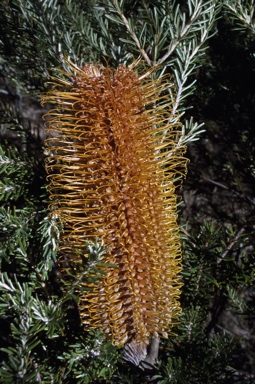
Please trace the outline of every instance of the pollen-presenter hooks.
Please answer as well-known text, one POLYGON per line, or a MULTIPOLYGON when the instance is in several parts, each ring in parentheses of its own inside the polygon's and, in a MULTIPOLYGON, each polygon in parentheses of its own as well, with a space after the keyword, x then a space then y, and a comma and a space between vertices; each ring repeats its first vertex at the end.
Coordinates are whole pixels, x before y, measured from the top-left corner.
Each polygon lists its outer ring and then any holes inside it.
POLYGON ((52 90, 42 96, 42 103, 52 103, 56 106, 47 114, 46 128, 50 136, 45 142, 48 155, 45 159, 52 214, 60 217, 64 227, 59 246, 58 263, 63 273, 73 264, 79 263, 80 252, 86 256, 86 241, 98 238, 109 248, 102 258, 105 263, 115 264, 117 268, 105 268, 105 276, 94 285, 84 280, 81 284, 90 286, 94 289, 80 294, 79 309, 82 321, 86 327, 100 327, 116 346, 125 346, 125 358, 137 364, 146 357, 148 343, 158 337, 166 337, 181 310, 179 302, 180 290, 181 253, 176 211, 175 179, 186 173, 186 160, 183 156, 185 148, 177 145, 177 140, 182 134, 178 119, 171 119, 171 100, 165 90, 168 85, 164 79, 149 80, 153 76, 138 74, 139 61, 129 67, 120 64, 116 69, 105 66, 88 64, 81 68, 69 63, 72 73, 60 72, 68 80, 55 78, 52 90))

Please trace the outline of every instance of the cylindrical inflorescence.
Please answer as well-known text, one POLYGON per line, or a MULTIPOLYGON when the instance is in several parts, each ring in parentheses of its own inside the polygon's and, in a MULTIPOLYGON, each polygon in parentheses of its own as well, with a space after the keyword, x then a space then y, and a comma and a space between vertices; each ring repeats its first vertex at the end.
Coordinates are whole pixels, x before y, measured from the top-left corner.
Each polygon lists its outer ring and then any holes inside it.
POLYGON ((158 80, 142 80, 132 67, 121 65, 114 69, 100 65, 87 65, 78 70, 71 83, 63 81, 56 84, 53 90, 44 96, 43 102, 55 103, 56 107, 47 114, 47 128, 51 136, 46 141, 46 168, 48 175, 52 214, 61 218, 64 230, 60 241, 58 263, 63 272, 77 265, 81 254, 86 255, 86 240, 94 240, 97 236, 109 248, 103 257, 105 263, 115 264, 117 268, 106 268, 104 277, 95 284, 82 280, 81 284, 92 288, 80 295, 79 309, 83 323, 93 327, 100 327, 112 340, 114 344, 120 346, 131 340, 147 344, 152 335, 157 334, 165 337, 179 310, 181 249, 176 214, 175 180, 177 175, 185 173, 186 160, 183 156, 184 148, 176 144, 181 134, 180 123, 171 123, 171 104, 164 93, 164 84, 158 80))

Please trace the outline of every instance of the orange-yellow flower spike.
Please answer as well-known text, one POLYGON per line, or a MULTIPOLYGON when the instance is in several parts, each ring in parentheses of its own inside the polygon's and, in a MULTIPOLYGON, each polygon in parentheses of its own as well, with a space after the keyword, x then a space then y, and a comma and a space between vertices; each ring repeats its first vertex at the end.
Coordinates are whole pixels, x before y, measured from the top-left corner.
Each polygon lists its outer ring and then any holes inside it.
POLYGON ((59 81, 48 94, 44 95, 43 102, 55 103, 57 107, 48 113, 47 127, 51 137, 45 141, 48 154, 46 161, 52 212, 60 217, 64 226, 64 232, 60 242, 58 262, 63 271, 79 259, 78 249, 86 255, 86 240, 101 239, 108 248, 104 258, 105 263, 117 264, 117 268, 107 268, 105 277, 95 284, 87 283, 93 289, 80 295, 79 310, 84 324, 94 327, 100 327, 112 340, 115 345, 121 346, 128 342, 146 345, 154 334, 165 337, 180 309, 179 298, 181 284, 179 278, 181 254, 176 212, 175 179, 186 172, 186 160, 183 156, 184 148, 176 144, 181 135, 181 127, 171 115, 172 109, 164 90, 164 80, 146 80, 146 76, 139 77, 134 68, 119 65, 117 69, 96 65, 86 65, 82 69, 74 68, 78 72, 71 82, 59 81))

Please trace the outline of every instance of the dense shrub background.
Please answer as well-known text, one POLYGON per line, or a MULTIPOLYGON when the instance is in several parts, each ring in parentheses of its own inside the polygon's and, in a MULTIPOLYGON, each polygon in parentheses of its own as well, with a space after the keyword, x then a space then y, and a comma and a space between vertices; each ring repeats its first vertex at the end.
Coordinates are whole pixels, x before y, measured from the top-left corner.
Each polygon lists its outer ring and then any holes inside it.
MULTIPOLYGON (((48 199, 43 159, 43 110, 39 101, 39 93, 46 90, 47 73, 54 73, 54 68, 60 66, 62 50, 72 57, 102 61, 105 56, 113 66, 126 55, 137 55, 134 47, 128 42, 122 42, 121 50, 116 46, 123 27, 113 21, 104 32, 99 21, 93 15, 93 6, 100 7, 114 2, 52 1, 20 1, 3 0, 0 6, 0 113, 1 129, 0 165, 0 273, 0 342, 1 352, 0 383, 180 383, 187 384, 200 383, 255 384, 254 282, 255 262, 254 244, 255 236, 255 137, 254 133, 255 109, 255 44, 254 31, 228 12, 227 6, 222 8, 214 25, 215 35, 206 42, 208 48, 197 59, 195 70, 190 73, 189 83, 196 79, 196 85, 185 99, 182 109, 187 109, 182 121, 191 117, 198 123, 204 122, 204 132, 200 134, 200 140, 189 142, 187 155, 190 159, 188 175, 180 190, 179 218, 183 248, 183 290, 182 297, 183 315, 169 340, 161 342, 157 368, 143 371, 122 361, 120 351, 113 347, 100 332, 85 332, 80 323, 75 293, 70 286, 67 297, 62 294, 60 275, 55 267, 56 247, 59 230, 59 224, 47 218, 48 199), (85 35, 90 22, 98 36, 85 35)), ((123 3, 126 17, 136 17, 137 9, 147 2, 137 0, 123 3)), ((190 1, 176 1, 173 6, 179 6, 187 14, 190 1)), ((153 13, 155 8, 160 14, 161 0, 149 2, 149 8, 153 13)), ((247 8, 255 3, 246 1, 247 8)), ((112 18, 117 16, 109 11, 112 18)))

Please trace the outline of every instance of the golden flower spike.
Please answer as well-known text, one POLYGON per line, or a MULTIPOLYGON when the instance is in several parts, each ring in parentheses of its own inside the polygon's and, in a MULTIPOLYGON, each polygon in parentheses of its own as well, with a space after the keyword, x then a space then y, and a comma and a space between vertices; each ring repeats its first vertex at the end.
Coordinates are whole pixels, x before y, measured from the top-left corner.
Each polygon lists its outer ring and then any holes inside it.
POLYGON ((181 135, 181 126, 176 117, 171 115, 172 108, 166 88, 170 86, 165 80, 150 80, 152 73, 140 76, 136 72, 140 63, 128 67, 121 65, 114 69, 100 65, 86 65, 81 69, 69 63, 75 74, 66 72, 66 77, 73 80, 56 80, 52 91, 43 96, 42 102, 53 103, 57 106, 47 114, 47 130, 52 136, 46 140, 47 157, 46 162, 52 213, 61 218, 64 228, 59 248, 58 263, 63 272, 79 261, 79 251, 86 256, 86 240, 94 240, 97 236, 109 249, 104 255, 104 263, 117 264, 117 268, 107 268, 104 278, 95 284, 82 281, 82 285, 94 288, 80 294, 79 308, 82 321, 86 326, 100 327, 116 346, 126 346, 124 357, 138 365, 146 356, 147 344, 159 337, 166 337, 180 311, 179 297, 180 291, 181 250, 176 211, 175 179, 186 173, 186 159, 182 156, 185 148, 177 145, 181 135))

